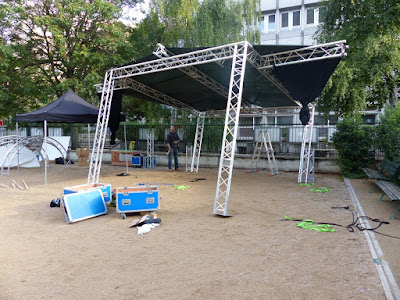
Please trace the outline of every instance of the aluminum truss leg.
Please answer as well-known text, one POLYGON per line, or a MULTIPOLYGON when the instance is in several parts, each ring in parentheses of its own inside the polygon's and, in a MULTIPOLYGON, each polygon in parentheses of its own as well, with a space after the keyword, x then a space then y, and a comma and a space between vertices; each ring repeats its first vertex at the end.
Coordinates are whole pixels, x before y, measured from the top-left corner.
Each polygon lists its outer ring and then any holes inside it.
POLYGON ((95 136, 93 141, 93 145, 92 154, 90 160, 90 164, 88 178, 88 184, 93 184, 99 181, 100 172, 101 168, 102 158, 107 131, 107 127, 110 113, 114 85, 113 74, 113 70, 111 70, 106 72, 106 73, 103 85, 98 117, 97 122, 95 136))
POLYGON ((248 43, 246 42, 242 44, 235 44, 230 81, 229 90, 226 113, 220 160, 217 186, 214 207, 214 214, 225 216, 227 216, 228 203, 230 191, 236 143, 243 88, 243 84, 245 71, 248 47, 248 43))
POLYGON ((311 108, 311 115, 310 119, 309 124, 305 125, 303 132, 303 137, 302 142, 300 162, 298 178, 298 183, 302 183, 315 182, 314 165, 315 159, 314 161, 314 156, 315 150, 311 149, 312 143, 312 139, 314 120, 315 107, 313 105, 311 108))
POLYGON ((198 173, 200 155, 202 143, 204 127, 205 117, 205 113, 200 113, 197 118, 197 121, 195 139, 193 148, 192 161, 190 171, 198 173))
POLYGON ((190 158, 192 162, 193 148, 193 146, 187 146, 186 144, 185 161, 185 170, 186 172, 191 171, 191 165, 189 165, 189 160, 190 158))
POLYGON ((147 139, 147 155, 145 165, 146 168, 153 168, 155 167, 154 162, 154 134, 150 133, 149 132, 147 139))
POLYGON ((279 173, 276 162, 272 145, 270 137, 269 132, 266 133, 267 137, 267 139, 264 132, 262 132, 262 135, 263 141, 266 151, 268 162, 268 163, 270 170, 270 174, 271 176, 276 175, 280 174, 279 173))

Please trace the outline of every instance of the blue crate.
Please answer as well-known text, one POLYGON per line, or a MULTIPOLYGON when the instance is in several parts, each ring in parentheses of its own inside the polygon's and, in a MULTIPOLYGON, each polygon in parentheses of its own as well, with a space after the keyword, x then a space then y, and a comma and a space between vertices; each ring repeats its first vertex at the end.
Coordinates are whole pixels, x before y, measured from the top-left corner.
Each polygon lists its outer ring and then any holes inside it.
POLYGON ((145 211, 153 211, 159 209, 159 190, 157 186, 140 186, 138 187, 121 187, 116 189, 116 212, 121 214, 124 219, 125 213, 145 211))
POLYGON ((66 219, 67 223, 72 223, 80 221, 101 215, 107 214, 107 208, 104 199, 103 194, 100 189, 93 189, 91 190, 81 191, 64 195, 61 201, 63 205, 66 219))
POLYGON ((143 157, 141 156, 132 156, 132 164, 133 166, 137 166, 139 167, 143 166, 143 157))
POLYGON ((88 190, 99 189, 103 192, 104 201, 107 203, 111 201, 111 184, 98 183, 94 183, 96 184, 88 185, 86 184, 68 187, 64 187, 64 195, 66 195, 80 191, 84 191, 88 190))

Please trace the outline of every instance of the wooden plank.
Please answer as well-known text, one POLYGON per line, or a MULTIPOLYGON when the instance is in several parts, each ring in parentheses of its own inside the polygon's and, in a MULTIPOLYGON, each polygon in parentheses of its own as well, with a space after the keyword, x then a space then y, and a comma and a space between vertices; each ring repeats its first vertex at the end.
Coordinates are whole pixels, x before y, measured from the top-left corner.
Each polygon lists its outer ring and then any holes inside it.
POLYGON ((400 201, 400 187, 395 184, 396 183, 391 182, 378 180, 375 184, 393 201, 400 201))
POLYGON ((367 168, 364 168, 362 169, 367 176, 368 178, 373 179, 377 179, 388 180, 388 178, 383 175, 383 174, 376 170, 367 168))

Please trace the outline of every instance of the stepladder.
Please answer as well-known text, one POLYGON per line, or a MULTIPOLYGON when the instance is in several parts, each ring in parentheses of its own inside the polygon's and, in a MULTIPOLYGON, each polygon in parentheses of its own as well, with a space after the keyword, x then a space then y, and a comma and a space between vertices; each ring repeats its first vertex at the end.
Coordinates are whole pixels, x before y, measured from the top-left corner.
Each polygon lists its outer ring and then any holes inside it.
POLYGON ((255 172, 259 171, 258 166, 260 160, 260 156, 264 148, 266 153, 267 159, 267 167, 269 168, 271 176, 279 174, 273 148, 270 137, 269 132, 260 131, 257 138, 252 158, 250 170, 246 173, 255 172))

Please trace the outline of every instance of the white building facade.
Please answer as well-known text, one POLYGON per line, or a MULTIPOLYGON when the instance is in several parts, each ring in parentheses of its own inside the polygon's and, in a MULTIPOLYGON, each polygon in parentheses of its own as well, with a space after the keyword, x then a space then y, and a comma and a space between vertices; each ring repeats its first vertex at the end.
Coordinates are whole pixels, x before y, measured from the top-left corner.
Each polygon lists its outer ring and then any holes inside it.
POLYGON ((325 9, 323 7, 319 7, 319 1, 311 0, 261 0, 261 5, 262 15, 259 27, 261 34, 261 44, 266 45, 302 45, 306 46, 315 44, 314 35, 320 22, 320 16, 324 13, 325 9))

